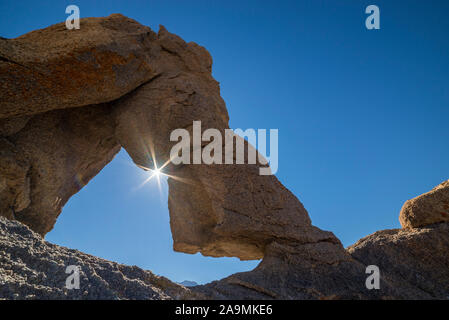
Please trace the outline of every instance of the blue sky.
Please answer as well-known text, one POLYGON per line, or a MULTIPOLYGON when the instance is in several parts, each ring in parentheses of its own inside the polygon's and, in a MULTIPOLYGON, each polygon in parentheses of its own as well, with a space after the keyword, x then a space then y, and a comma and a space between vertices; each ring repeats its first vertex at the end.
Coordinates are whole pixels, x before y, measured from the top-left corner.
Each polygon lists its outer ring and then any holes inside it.
MULTIPOLYGON (((404 201, 427 191, 449 177, 449 1, 358 1, 352 0, 330 1, 136 1, 10 1, 0 0, 0 37, 15 37, 32 30, 66 20, 65 7, 71 3, 80 7, 82 17, 106 16, 112 13, 122 13, 157 31, 159 23, 188 41, 194 41, 206 47, 214 58, 213 75, 221 84, 222 95, 227 104, 232 128, 279 128, 279 168, 277 176, 305 205, 315 225, 334 232, 346 246, 377 230, 399 227, 398 214, 404 201), (379 5, 382 29, 369 31, 365 27, 365 7, 371 4, 379 5)), ((255 267, 258 261, 244 262, 231 258, 210 258, 173 252, 167 205, 167 188, 160 194, 154 181, 137 190, 137 186, 145 179, 146 173, 133 166, 127 154, 123 152, 66 205, 53 231, 48 234, 47 240, 119 262, 139 266, 177 281, 192 280, 203 283, 255 267)))

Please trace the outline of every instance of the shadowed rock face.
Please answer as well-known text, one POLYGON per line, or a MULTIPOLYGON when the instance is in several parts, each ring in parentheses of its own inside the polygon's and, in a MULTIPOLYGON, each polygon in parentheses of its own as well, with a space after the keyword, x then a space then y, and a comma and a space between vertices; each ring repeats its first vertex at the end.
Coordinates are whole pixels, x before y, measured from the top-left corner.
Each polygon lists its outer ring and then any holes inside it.
MULTIPOLYGON (((174 165, 170 163, 170 151, 175 142, 170 142, 170 132, 181 127, 191 131, 193 121, 201 121, 202 131, 212 127, 223 133, 228 127, 229 117, 217 83, 211 75, 212 59, 204 48, 192 42, 187 43, 161 26, 157 34, 136 22, 121 15, 112 15, 106 18, 82 18, 80 30, 66 30, 64 23, 31 32, 16 39, 0 39, 0 215, 22 222, 42 236, 51 230, 65 203, 97 174, 123 146, 139 168, 163 167, 168 176, 170 222, 175 250, 218 257, 233 256, 243 259, 264 259, 254 271, 232 275, 225 279, 191 289, 209 298, 314 299, 446 298, 449 279, 447 272, 448 231, 443 213, 447 204, 447 182, 422 196, 408 201, 401 212, 401 222, 404 227, 428 227, 415 229, 381 231, 363 239, 347 250, 331 232, 323 231, 313 226, 306 210, 299 200, 273 176, 259 176, 260 163, 249 165, 174 165), (368 290, 365 286, 365 267, 370 264, 378 265, 381 271, 381 290, 368 290), (405 260, 407 267, 400 267, 405 260)), ((31 257, 21 272, 26 273, 28 269, 40 270, 40 259, 47 261, 52 252, 58 256, 60 249, 51 246, 42 251, 43 243, 36 234, 18 238, 16 230, 28 230, 17 222, 8 225, 3 218, 4 227, 0 247, 0 279, 12 289, 8 291, 0 286, 0 297, 10 297, 10 292, 23 289, 21 276, 3 281, 1 276, 15 268, 14 251, 31 257), (23 253, 26 246, 34 249, 23 253)), ((110 292, 112 298, 166 298, 161 292, 148 295, 143 288, 148 288, 146 281, 138 293, 110 292)), ((49 292, 34 288, 32 295, 61 298, 65 293, 54 283, 48 282, 49 292)), ((87 298, 107 297, 94 292, 102 286, 98 283, 87 289, 87 298)), ((104 271, 106 278, 120 268, 115 266, 104 271)), ((140 270, 134 278, 147 278, 140 270)), ((93 261, 94 269, 104 262, 93 261)), ((54 269, 41 271, 54 275, 54 269)), ((174 296, 180 292, 176 286, 174 296)))
MULTIPOLYGON (((20 180, 19 196, 27 194, 28 200, 21 206, 15 205, 11 207, 8 202, 1 202, 2 212, 14 211, 14 215, 17 220, 24 222, 37 232, 43 235, 51 230, 64 205, 72 195, 76 193, 108 163, 120 149, 114 136, 114 128, 109 116, 110 110, 107 106, 90 106, 82 109, 75 108, 62 110, 57 110, 33 116, 22 130, 3 139, 16 147, 18 155, 25 158, 29 165, 25 180, 20 180), (21 191, 29 190, 28 194, 21 191)), ((9 172, 18 172, 15 167, 9 167, 9 172)))

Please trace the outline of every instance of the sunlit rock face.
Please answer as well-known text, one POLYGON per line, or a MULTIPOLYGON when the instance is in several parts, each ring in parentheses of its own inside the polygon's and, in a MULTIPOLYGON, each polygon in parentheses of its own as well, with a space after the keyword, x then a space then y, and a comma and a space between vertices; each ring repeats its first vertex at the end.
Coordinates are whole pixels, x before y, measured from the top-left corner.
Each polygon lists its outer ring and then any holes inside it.
POLYGON ((47 28, 30 32, 15 39, 0 39, 0 99, 1 103, 0 118, 30 115, 52 110, 85 106, 114 100, 136 88, 153 77, 154 72, 148 62, 151 60, 151 52, 146 45, 157 36, 149 28, 121 15, 112 15, 107 18, 95 18, 81 19, 81 30, 68 30, 63 22, 47 28))
POLYGON ((449 222, 449 180, 443 182, 428 192, 413 199, 406 201, 402 208, 399 218, 401 224, 403 228, 414 228, 440 222, 449 222))
POLYGON ((201 121, 202 131, 212 127, 224 133, 228 126, 229 118, 225 103, 221 97, 219 84, 212 76, 212 58, 206 49, 192 42, 188 43, 161 27, 157 34, 149 28, 121 15, 113 15, 107 18, 82 18, 80 30, 67 30, 64 24, 57 24, 42 30, 34 31, 15 39, 0 39, 1 73, 0 144, 2 157, 0 163, 0 207, 2 215, 23 222, 42 235, 51 230, 64 204, 106 165, 123 146, 137 165, 146 168, 165 165, 163 171, 169 175, 169 200, 170 220, 175 250, 190 253, 200 252, 210 256, 234 256, 243 259, 259 259, 263 257, 266 246, 275 239, 303 243, 312 243, 320 241, 335 241, 333 234, 313 227, 304 206, 273 176, 260 176, 259 165, 169 165, 171 147, 177 142, 170 142, 171 131, 180 128, 192 130, 193 121, 201 121))

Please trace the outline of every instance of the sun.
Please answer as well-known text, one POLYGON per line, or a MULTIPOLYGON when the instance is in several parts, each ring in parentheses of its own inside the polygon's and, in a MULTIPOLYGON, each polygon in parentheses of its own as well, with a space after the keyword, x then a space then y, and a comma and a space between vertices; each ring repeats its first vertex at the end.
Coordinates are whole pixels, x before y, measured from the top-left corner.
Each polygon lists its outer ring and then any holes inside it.
POLYGON ((148 181, 154 178, 156 178, 156 179, 160 185, 160 178, 164 175, 166 175, 160 170, 163 168, 158 168, 156 167, 152 169, 147 170, 149 171, 149 174, 148 181))
POLYGON ((175 176, 163 171, 164 168, 171 162, 171 158, 169 159, 158 168, 154 150, 150 147, 150 151, 148 158, 152 160, 154 167, 152 168, 135 163, 137 166, 147 172, 147 175, 144 181, 137 187, 134 189, 136 190, 141 188, 154 178, 156 181, 160 192, 162 193, 162 187, 161 180, 164 180, 168 178, 184 183, 189 184, 193 183, 188 179, 183 178, 175 176))
POLYGON ((160 169, 156 168, 156 169, 151 170, 153 175, 157 178, 158 178, 160 177, 162 173, 160 169))

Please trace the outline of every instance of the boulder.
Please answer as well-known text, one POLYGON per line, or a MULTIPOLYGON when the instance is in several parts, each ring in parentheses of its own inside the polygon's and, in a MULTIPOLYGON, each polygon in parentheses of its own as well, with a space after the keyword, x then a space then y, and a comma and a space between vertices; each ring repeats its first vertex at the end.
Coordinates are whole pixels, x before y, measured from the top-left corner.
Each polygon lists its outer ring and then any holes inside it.
POLYGON ((447 180, 426 193, 405 202, 401 210, 399 218, 401 224, 403 228, 412 228, 421 227, 440 222, 449 221, 449 180, 447 180))

